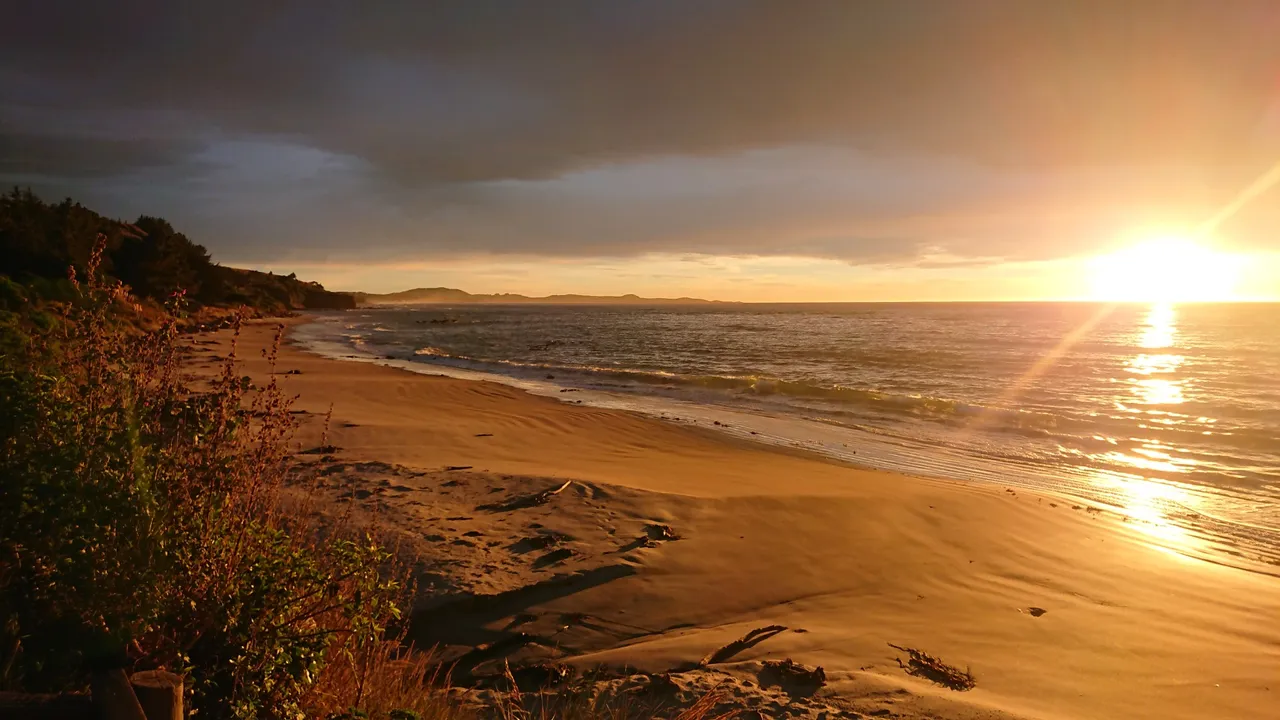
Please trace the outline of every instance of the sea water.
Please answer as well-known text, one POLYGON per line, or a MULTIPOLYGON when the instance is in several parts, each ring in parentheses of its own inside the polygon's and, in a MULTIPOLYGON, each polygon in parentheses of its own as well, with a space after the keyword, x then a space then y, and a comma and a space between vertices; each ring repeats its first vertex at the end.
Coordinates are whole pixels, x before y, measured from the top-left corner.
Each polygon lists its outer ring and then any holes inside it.
POLYGON ((331 355, 387 362, 411 369, 502 381, 570 401, 643 412, 675 421, 693 422, 753 440, 796 446, 862 465, 948 479, 1036 488, 1120 514, 1167 547, 1280 575, 1280 304, 1112 305, 1077 303, 910 304, 651 305, 647 306, 487 305, 392 307, 320 315, 294 333, 296 342, 331 355))

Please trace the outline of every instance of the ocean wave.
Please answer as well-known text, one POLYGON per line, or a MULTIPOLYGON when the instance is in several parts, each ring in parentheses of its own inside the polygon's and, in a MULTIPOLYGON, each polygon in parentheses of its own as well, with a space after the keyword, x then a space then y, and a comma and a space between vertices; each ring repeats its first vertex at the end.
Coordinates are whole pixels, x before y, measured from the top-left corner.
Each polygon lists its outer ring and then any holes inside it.
MULTIPOLYGON (((1079 415, 1063 410, 998 407, 977 402, 920 394, 896 393, 873 389, 753 375, 684 374, 670 371, 481 358, 453 352, 434 346, 424 346, 414 351, 417 360, 449 364, 475 370, 553 375, 557 380, 600 389, 726 393, 733 396, 826 414, 837 422, 859 424, 873 418, 926 421, 956 430, 978 431, 1094 450, 1137 441, 1133 434, 1144 426, 1135 427, 1133 416, 1098 413, 1079 415)), ((1241 449, 1266 449, 1280 440, 1273 429, 1206 423, 1196 416, 1170 415, 1168 423, 1154 423, 1145 430, 1169 445, 1190 446, 1218 443, 1229 435, 1241 449)))
POLYGON ((449 351, 433 346, 424 346, 413 352, 419 358, 456 364, 475 369, 504 368, 553 373, 559 377, 572 374, 598 387, 602 379, 628 382, 634 385, 726 391, 762 398, 772 397, 816 400, 841 405, 874 406, 891 409, 898 413, 945 416, 981 414, 992 410, 982 406, 951 399, 911 394, 897 394, 870 389, 750 375, 681 374, 673 371, 545 363, 504 359, 479 358, 449 351))

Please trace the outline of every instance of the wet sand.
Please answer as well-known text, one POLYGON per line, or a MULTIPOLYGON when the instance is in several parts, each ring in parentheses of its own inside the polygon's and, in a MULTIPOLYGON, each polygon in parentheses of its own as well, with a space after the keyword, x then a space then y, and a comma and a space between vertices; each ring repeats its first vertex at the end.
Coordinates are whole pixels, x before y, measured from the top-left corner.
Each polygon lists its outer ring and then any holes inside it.
MULTIPOLYGON (((912 718, 1280 718, 1280 579, 1190 558, 1154 544, 1145 532, 1109 513, 1011 488, 933 480, 858 468, 736 439, 708 430, 536 396, 503 385, 423 375, 371 364, 322 358, 285 345, 278 365, 279 379, 298 398, 300 451, 319 444, 325 413, 333 406, 328 439, 336 451, 298 456, 321 478, 324 496, 372 514, 418 556, 421 581, 414 639, 466 659, 478 674, 498 658, 671 672, 672 684, 690 692, 717 686, 764 717, 881 715, 912 718), (909 673, 908 653, 891 645, 923 651, 973 673, 977 687, 961 692, 909 673), (761 662, 786 658, 825 669, 828 681, 821 691, 774 687, 761 662), (715 654, 754 629, 776 628, 715 654)), ((238 348, 247 373, 260 379, 267 370, 259 351, 272 343, 274 323, 247 325, 238 348)), ((191 366, 202 372, 214 368, 228 335, 198 335, 191 366)))

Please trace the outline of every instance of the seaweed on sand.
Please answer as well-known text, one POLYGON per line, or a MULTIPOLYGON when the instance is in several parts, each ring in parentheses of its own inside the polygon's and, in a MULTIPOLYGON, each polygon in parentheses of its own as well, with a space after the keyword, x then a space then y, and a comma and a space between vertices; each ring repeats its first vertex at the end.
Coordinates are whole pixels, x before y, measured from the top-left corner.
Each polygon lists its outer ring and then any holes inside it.
POLYGON ((890 647, 908 653, 909 659, 904 663, 900 657, 897 662, 908 674, 923 678, 957 691, 967 691, 976 686, 976 680, 968 668, 963 671, 944 662, 940 659, 916 649, 904 647, 889 643, 890 647))

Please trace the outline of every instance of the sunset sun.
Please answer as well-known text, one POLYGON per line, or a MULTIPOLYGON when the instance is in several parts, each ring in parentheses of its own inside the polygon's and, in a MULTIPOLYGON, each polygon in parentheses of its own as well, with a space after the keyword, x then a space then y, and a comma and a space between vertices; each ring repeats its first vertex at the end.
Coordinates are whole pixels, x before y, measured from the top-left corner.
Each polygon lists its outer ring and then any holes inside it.
POLYGON ((1177 236, 1163 236, 1149 239, 1093 260, 1091 280, 1093 298, 1097 300, 1124 302, 1175 302, 1226 301, 1234 299, 1236 286, 1242 269, 1241 259, 1237 256, 1214 250, 1188 238, 1177 236))

